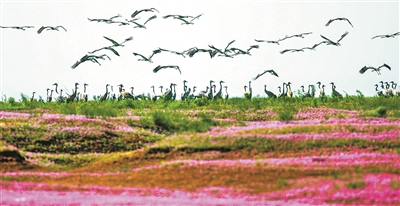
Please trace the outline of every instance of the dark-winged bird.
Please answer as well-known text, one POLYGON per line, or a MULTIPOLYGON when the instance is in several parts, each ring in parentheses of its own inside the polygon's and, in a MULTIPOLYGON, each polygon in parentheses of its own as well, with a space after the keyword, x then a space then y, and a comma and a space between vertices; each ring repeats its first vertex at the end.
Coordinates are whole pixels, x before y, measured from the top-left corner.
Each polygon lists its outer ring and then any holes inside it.
POLYGON ((377 68, 368 66, 365 66, 359 71, 361 75, 362 74, 366 72, 364 71, 368 71, 366 70, 371 69, 373 71, 377 72, 378 75, 381 75, 380 71, 382 70, 379 68, 385 67, 389 69, 390 71, 391 69, 392 68, 388 65, 384 63, 385 64, 383 64, 377 68))
POLYGON ((374 39, 379 37, 382 38, 394 38, 396 36, 400 35, 400 32, 398 32, 393 34, 379 35, 375 36, 370 39, 374 39))
POLYGON ((329 26, 332 22, 337 20, 346 21, 353 27, 353 26, 349 20, 350 19, 344 18, 334 18, 336 19, 331 19, 327 22, 325 26, 329 26))
POLYGON ((153 70, 154 73, 157 73, 159 70, 167 68, 173 68, 179 71, 181 75, 181 71, 179 67, 180 66, 175 65, 171 65, 163 66, 160 65, 155 68, 153 70))
POLYGON ((265 71, 259 74, 255 77, 254 76, 253 80, 259 79, 258 78, 268 72, 269 73, 272 75, 277 76, 275 77, 279 77, 277 73, 273 70, 265 70, 265 71))
POLYGON ((42 26, 37 32, 39 35, 42 31, 47 30, 54 30, 59 31, 59 28, 61 28, 65 30, 67 33, 67 30, 62 26, 54 26, 56 27, 50 26, 42 26))

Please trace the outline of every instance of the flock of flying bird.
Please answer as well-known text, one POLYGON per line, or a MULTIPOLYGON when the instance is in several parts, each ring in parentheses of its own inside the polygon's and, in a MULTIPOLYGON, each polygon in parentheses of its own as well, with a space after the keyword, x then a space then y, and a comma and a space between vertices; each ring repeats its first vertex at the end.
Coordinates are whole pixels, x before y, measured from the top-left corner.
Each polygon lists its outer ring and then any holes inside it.
MULTIPOLYGON (((224 49, 218 48, 212 45, 208 45, 208 48, 202 48, 192 47, 182 52, 169 50, 160 48, 153 50, 148 57, 138 53, 132 52, 134 56, 139 56, 138 61, 146 61, 153 64, 152 58, 156 54, 166 52, 175 54, 186 58, 186 56, 192 57, 199 52, 208 53, 210 58, 219 57, 227 57, 232 58, 238 55, 251 55, 250 51, 253 49, 258 49, 260 45, 252 45, 245 49, 241 49, 234 47, 230 47, 236 40, 231 40, 224 49)), ((71 66, 72 70, 76 68, 81 64, 88 61, 101 65, 99 60, 112 59, 106 54, 95 55, 100 51, 107 50, 113 52, 116 56, 120 56, 116 48, 119 47, 124 47, 126 42, 133 40, 133 37, 129 37, 120 43, 108 37, 102 36, 112 44, 89 52, 71 66)), ((125 21, 121 21, 122 16, 120 14, 106 19, 87 19, 92 22, 100 22, 108 24, 117 24, 121 26, 135 25, 133 28, 141 28, 146 29, 146 24, 151 21, 157 18, 157 14, 152 16, 142 23, 139 23, 140 18, 139 14, 143 12, 160 12, 154 8, 147 9, 137 10, 130 15, 131 19, 125 19, 125 21)), ((187 81, 185 79, 184 84, 184 92, 181 96, 181 100, 192 98, 206 97, 210 99, 223 98, 228 98, 227 87, 225 85, 225 95, 222 95, 222 85, 223 81, 220 81, 220 89, 216 93, 216 87, 211 80, 209 86, 207 86, 205 91, 197 91, 195 86, 192 90, 186 86, 187 81)), ((125 91, 122 84, 118 85, 119 89, 119 95, 113 94, 113 88, 111 85, 111 92, 108 91, 108 83, 105 94, 94 97, 99 100, 128 98, 137 99, 145 99, 144 95, 139 95, 135 96, 133 93, 133 87, 131 87, 131 93, 125 91)), ((281 55, 287 52, 303 52, 307 49, 314 50, 319 46, 323 44, 327 45, 340 46, 340 41, 350 33, 346 31, 335 41, 320 34, 322 41, 309 47, 293 49, 287 49, 280 51, 281 55)), ((58 84, 55 83, 55 92, 58 94, 57 101, 64 101, 69 102, 79 100, 87 100, 86 88, 87 84, 84 84, 84 93, 77 93, 79 83, 76 83, 72 94, 67 96, 62 95, 63 89, 59 94, 57 88, 58 84)), ((392 86, 390 87, 387 81, 385 88, 381 80, 382 91, 378 91, 378 85, 375 85, 378 96, 388 96, 386 95, 398 96, 397 85, 392 80, 392 86)), ((200 18, 203 14, 195 16, 181 15, 167 15, 162 17, 165 19, 175 19, 181 21, 183 25, 189 25, 194 24, 193 21, 200 18)), ((264 85, 264 89, 267 96, 277 98, 285 96, 293 97, 289 82, 278 88, 280 93, 276 95, 266 89, 266 85, 264 85)), ((175 86, 177 84, 171 83, 170 88, 163 92, 161 87, 161 94, 157 96, 153 85, 153 94, 151 98, 154 100, 158 98, 176 99, 175 86)), ((263 43, 261 42, 276 44, 290 38, 304 38, 313 32, 307 32, 283 37, 275 41, 255 39, 255 42, 263 43)), ((358 72, 364 74, 367 70, 371 70, 381 76, 381 68, 384 67, 391 70, 390 66, 385 63, 378 67, 365 66, 358 72)), ((53 30, 58 31, 62 29, 66 32, 68 31, 62 26, 43 26, 36 32, 40 34, 44 31, 53 30)), ((302 88, 302 97, 314 97, 315 85, 309 85, 307 93, 304 89, 304 85, 302 88)), ((159 65, 152 70, 155 73, 162 69, 171 68, 178 70, 181 75, 181 71, 178 65, 159 65)), ((346 21, 352 28, 353 26, 348 18, 335 18, 329 20, 325 26, 327 26, 336 21, 346 21)), ((7 28, 23 30, 34 28, 34 26, 0 26, 0 28, 7 28)), ((378 35, 370 39, 381 38, 393 38, 400 35, 400 31, 394 34, 378 35)), ((265 70, 252 79, 256 80, 264 74, 269 73, 274 76, 279 77, 277 73, 273 70, 265 70)), ((244 86, 246 98, 251 98, 252 94, 251 81, 249 81, 249 86, 244 86)), ((319 97, 325 96, 324 87, 326 87, 317 81, 319 97)), ((336 87, 332 81, 332 96, 343 97, 340 93, 336 91, 336 87)), ((47 88, 47 101, 51 101, 53 90, 47 88)), ((31 99, 34 99, 34 92, 31 99)))

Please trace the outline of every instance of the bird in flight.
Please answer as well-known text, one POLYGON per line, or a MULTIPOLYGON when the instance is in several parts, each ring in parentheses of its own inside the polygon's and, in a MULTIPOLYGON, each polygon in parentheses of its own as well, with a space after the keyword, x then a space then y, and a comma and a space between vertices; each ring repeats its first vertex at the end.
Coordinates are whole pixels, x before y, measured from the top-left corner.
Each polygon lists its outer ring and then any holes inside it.
POLYGON ((32 26, 7 26, 3 27, 5 26, 0 26, 0 28, 6 28, 17 29, 25 31, 26 28, 35 28, 32 26))
POLYGON ((378 75, 382 75, 381 74, 380 72, 382 67, 385 67, 389 69, 390 71, 391 69, 392 68, 388 65, 384 63, 382 65, 377 68, 369 66, 365 66, 359 71, 361 75, 362 74, 366 72, 364 71, 368 71, 366 70, 371 69, 374 73, 374 71, 377 72, 378 75))
POLYGON ((132 12, 131 18, 133 18, 139 14, 139 13, 144 12, 152 12, 157 11, 159 14, 159 11, 158 10, 154 8, 152 8, 148 9, 136 10, 133 14, 132 12))
POLYGON ((133 37, 130 37, 124 40, 123 42, 119 43, 112 39, 105 36, 102 36, 106 39, 110 41, 113 45, 111 46, 102 47, 102 48, 94 50, 95 51, 89 52, 87 53, 92 54, 96 52, 104 49, 112 51, 115 55, 120 56, 119 53, 112 47, 117 47, 124 46, 124 44, 125 42, 133 40, 133 37))
POLYGON ((84 56, 78 61, 73 65, 72 64, 71 68, 74 69, 82 63, 86 61, 93 61, 91 62, 96 63, 100 65, 101 67, 101 64, 96 60, 99 59, 105 60, 104 56, 105 57, 106 57, 110 60, 111 60, 110 57, 109 57, 105 54, 99 56, 93 55, 86 55, 84 56))
POLYGON ((270 74, 275 76, 278 77, 279 77, 277 73, 273 70, 265 70, 265 71, 259 74, 255 77, 254 76, 253 80, 259 79, 258 78, 266 73, 270 73, 270 74))
POLYGON ((292 35, 288 36, 287 34, 284 38, 277 40, 279 41, 283 41, 283 40, 291 38, 296 37, 304 38, 304 35, 308 35, 313 33, 311 32, 306 32, 308 33, 304 33, 292 35))
POLYGON ((54 30, 59 31, 59 28, 61 28, 65 30, 67 33, 67 30, 62 26, 54 26, 56 27, 48 26, 42 26, 37 32, 39 35, 42 31, 47 30, 54 30))
POLYGON ((173 68, 179 71, 181 75, 181 71, 179 67, 180 66, 175 65, 171 65, 163 66, 160 65, 155 68, 153 70, 154 73, 157 73, 159 70, 167 68, 173 68))
POLYGON ((336 19, 331 19, 327 22, 325 26, 329 26, 333 21, 341 20, 342 21, 346 21, 353 27, 352 23, 348 20, 350 19, 344 18, 334 18, 336 19))
POLYGON ((104 22, 108 24, 115 23, 120 23, 120 26, 122 22, 118 21, 113 21, 113 19, 117 18, 122 17, 119 13, 118 15, 111 17, 108 19, 94 19, 86 18, 90 21, 100 22, 104 22))
POLYGON ((181 52, 173 51, 165 49, 159 48, 159 50, 172 53, 183 56, 185 58, 186 58, 184 54, 184 52, 181 52))
POLYGON ((167 15, 162 17, 165 19, 172 17, 173 19, 177 19, 183 21, 182 25, 184 25, 195 24, 192 22, 196 19, 198 19, 204 14, 200 14, 200 15, 193 17, 195 16, 191 16, 175 15, 167 15))
POLYGON ((271 43, 279 45, 279 41, 281 40, 274 41, 266 40, 259 40, 255 39, 256 42, 262 42, 271 43))
POLYGON ((400 32, 398 32, 393 34, 379 35, 375 36, 370 39, 374 39, 379 37, 382 38, 394 38, 396 36, 400 35, 400 32))
POLYGON ((143 59, 138 59, 138 61, 147 61, 151 63, 153 63, 152 59, 151 58, 156 54, 161 53, 162 50, 161 49, 157 49, 156 51, 155 49, 149 57, 145 57, 144 55, 137 53, 133 52, 133 55, 138 56, 139 56, 143 59))
POLYGON ((346 35, 348 35, 349 32, 346 31, 340 38, 340 39, 335 42, 321 35, 320 35, 323 39, 327 40, 323 42, 329 45, 341 46, 340 45, 339 41, 340 42, 346 35))
POLYGON ((146 29, 145 25, 150 21, 158 17, 155 15, 154 15, 150 17, 142 24, 137 23, 135 20, 127 20, 127 21, 132 23, 136 25, 134 28, 142 28, 146 29))

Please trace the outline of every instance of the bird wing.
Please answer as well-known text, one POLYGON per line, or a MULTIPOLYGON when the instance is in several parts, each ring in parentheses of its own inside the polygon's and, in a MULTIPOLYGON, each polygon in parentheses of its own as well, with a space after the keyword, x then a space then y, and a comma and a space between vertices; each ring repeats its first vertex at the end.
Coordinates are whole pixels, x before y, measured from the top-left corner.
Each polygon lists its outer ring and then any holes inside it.
POLYGON ((331 43, 336 43, 331 40, 327 38, 322 35, 320 35, 321 37, 331 43))
POLYGON ((43 26, 36 32, 39 34, 46 28, 48 27, 43 26))
POLYGON ((198 19, 200 18, 198 17, 200 17, 204 14, 201 14, 193 18, 190 22, 193 22, 193 20, 198 19))
POLYGON ((111 47, 105 47, 105 49, 107 49, 113 52, 115 55, 120 56, 118 52, 114 49, 111 47))
POLYGON ((337 42, 337 43, 341 41, 344 37, 348 35, 349 32, 346 31, 344 34, 343 33, 341 37, 337 42))
POLYGON ((143 25, 133 21, 132 24, 133 22, 136 26, 133 28, 147 28, 143 25))
POLYGON ((263 75, 268 71, 266 69, 265 71, 259 74, 255 77, 254 76, 253 80, 259 79, 258 78, 263 75))
POLYGON ((336 19, 330 19, 325 25, 325 26, 329 26, 331 22, 332 22, 336 19))
POLYGON ((232 41, 228 43, 229 44, 225 47, 224 51, 227 51, 227 49, 231 44, 235 42, 235 40, 232 40, 232 41))
POLYGON ((143 25, 144 25, 151 20, 155 19, 156 18, 158 17, 155 15, 153 16, 151 16, 146 22, 145 21, 143 25))
POLYGON ((62 26, 58 26, 55 28, 61 28, 65 30, 67 33, 67 30, 62 26))
POLYGON ((103 37, 113 43, 114 46, 119 46, 120 44, 116 42, 116 41, 105 36, 103 36, 103 37))
POLYGON ((144 59, 148 61, 150 59, 148 59, 142 55, 137 53, 133 52, 133 55, 142 57, 144 59))
POLYGON ((345 20, 353 27, 352 23, 348 20, 350 19, 344 18, 344 20, 345 20))
POLYGON ((273 75, 277 77, 279 77, 277 73, 273 70, 267 70, 266 72, 272 73, 270 74, 273 75))
POLYGON ((391 67, 388 65, 384 63, 384 64, 378 67, 378 69, 384 67, 389 68, 387 69, 391 70, 391 67))
POLYGON ((375 68, 365 66, 359 71, 361 75, 362 74, 366 72, 364 71, 367 71, 369 69, 373 69, 375 68))
POLYGON ((282 54, 283 54, 287 52, 292 51, 291 49, 286 49, 279 52, 282 54))

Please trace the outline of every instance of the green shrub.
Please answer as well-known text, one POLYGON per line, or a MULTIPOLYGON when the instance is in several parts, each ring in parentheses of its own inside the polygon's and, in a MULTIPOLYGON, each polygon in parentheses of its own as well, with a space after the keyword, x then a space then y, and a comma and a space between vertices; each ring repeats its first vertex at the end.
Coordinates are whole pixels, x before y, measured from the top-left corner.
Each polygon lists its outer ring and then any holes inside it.
POLYGON ((349 188, 353 189, 362 188, 366 186, 366 183, 363 181, 358 181, 354 182, 350 182, 346 184, 346 187, 349 188))
POLYGON ((379 107, 375 109, 374 114, 379 117, 386 117, 387 111, 386 107, 383 106, 379 106, 379 107))

